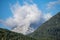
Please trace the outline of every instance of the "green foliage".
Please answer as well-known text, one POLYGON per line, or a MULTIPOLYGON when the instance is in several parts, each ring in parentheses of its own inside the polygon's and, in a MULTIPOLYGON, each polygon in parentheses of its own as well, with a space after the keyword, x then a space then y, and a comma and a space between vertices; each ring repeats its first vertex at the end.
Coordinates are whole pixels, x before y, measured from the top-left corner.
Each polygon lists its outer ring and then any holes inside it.
POLYGON ((26 36, 21 34, 10 31, 9 30, 0 28, 0 40, 37 40, 31 37, 26 36))
POLYGON ((31 34, 30 35, 30 36, 35 38, 39 40, 60 40, 60 11, 58 14, 54 16, 49 20, 40 26, 36 31, 31 34))
POLYGON ((40 40, 60 40, 60 11, 58 14, 54 16, 49 20, 40 26, 36 31, 29 35, 28 36, 21 34, 10 31, 9 30, 0 28, 0 40, 37 40, 35 39, 40 40), (29 38, 29 36, 30 36, 30 37, 29 38))

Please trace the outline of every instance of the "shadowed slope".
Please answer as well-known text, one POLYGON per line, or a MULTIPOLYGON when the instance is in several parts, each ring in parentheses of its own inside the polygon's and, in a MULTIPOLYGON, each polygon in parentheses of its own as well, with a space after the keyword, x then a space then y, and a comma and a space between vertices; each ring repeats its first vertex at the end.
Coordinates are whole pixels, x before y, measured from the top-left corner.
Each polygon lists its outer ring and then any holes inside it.
POLYGON ((0 40, 37 40, 35 39, 30 37, 17 33, 10 31, 9 30, 0 28, 0 40))
POLYGON ((35 38, 39 40, 60 40, 60 12, 54 16, 49 20, 40 26, 36 31, 31 34, 30 35, 30 36, 35 38))

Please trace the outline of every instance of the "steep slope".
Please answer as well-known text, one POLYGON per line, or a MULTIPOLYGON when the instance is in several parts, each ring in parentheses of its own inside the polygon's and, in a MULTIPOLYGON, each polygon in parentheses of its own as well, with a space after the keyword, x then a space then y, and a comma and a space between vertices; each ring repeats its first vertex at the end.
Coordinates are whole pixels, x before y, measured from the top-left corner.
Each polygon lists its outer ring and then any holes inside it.
POLYGON ((30 37, 17 33, 10 31, 9 30, 0 28, 0 40, 37 40, 35 39, 34 39, 30 37))
POLYGON ((30 36, 35 38, 39 40, 60 40, 60 12, 54 16, 49 20, 40 26, 36 31, 31 34, 30 35, 30 36))

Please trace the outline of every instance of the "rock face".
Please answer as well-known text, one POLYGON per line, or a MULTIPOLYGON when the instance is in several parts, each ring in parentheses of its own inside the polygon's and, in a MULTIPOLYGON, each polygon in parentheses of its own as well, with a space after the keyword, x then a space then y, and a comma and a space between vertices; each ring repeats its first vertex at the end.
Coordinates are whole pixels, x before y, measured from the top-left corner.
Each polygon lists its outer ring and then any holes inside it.
POLYGON ((30 35, 30 36, 35 38, 39 40, 60 40, 60 12, 54 16, 49 20, 40 26, 36 31, 31 34, 30 35))
POLYGON ((31 37, 26 36, 21 34, 10 31, 9 30, 0 28, 0 40, 37 40, 31 37))

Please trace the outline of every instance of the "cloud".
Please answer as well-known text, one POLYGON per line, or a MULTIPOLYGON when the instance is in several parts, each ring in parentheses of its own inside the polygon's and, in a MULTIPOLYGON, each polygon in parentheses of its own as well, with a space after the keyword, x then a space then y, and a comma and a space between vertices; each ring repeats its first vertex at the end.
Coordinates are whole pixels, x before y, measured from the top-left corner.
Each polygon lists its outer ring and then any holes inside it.
POLYGON ((55 5, 60 4, 60 0, 56 0, 58 1, 53 1, 48 3, 47 5, 47 9, 51 9, 55 7, 55 5))
POLYGON ((8 26, 6 22, 5 21, 0 19, 0 24, 3 24, 4 26, 8 26))
POLYGON ((24 5, 21 6, 18 1, 16 4, 10 5, 10 9, 13 15, 13 16, 6 19, 7 20, 2 22, 3 23, 6 25, 10 26, 12 29, 11 31, 18 32, 18 33, 21 33, 26 35, 26 34, 32 33, 35 30, 33 27, 31 27, 31 25, 32 23, 41 22, 42 23, 41 20, 47 20, 51 18, 51 14, 50 13, 45 14, 45 16, 40 9, 38 9, 37 5, 34 2, 33 4, 30 4, 26 2, 24 3, 24 5), (44 15, 44 16, 43 16, 44 15))
POLYGON ((39 19, 41 15, 41 10, 39 10, 36 4, 30 4, 26 3, 23 5, 21 6, 18 2, 15 4, 10 6, 12 7, 10 8, 13 14, 13 17, 8 18, 6 21, 6 23, 10 26, 14 27, 17 26, 16 28, 13 28, 12 32, 13 31, 25 34, 28 33, 33 32, 34 31, 33 27, 30 27, 30 24, 34 22, 37 22, 39 19), (32 30, 32 31, 31 32, 31 30, 32 30))
POLYGON ((43 17, 45 20, 45 21, 49 20, 52 16, 51 13, 46 13, 48 14, 44 14, 43 17))

